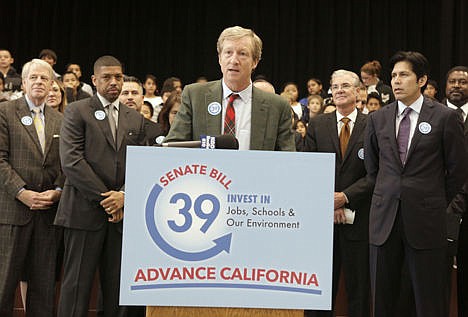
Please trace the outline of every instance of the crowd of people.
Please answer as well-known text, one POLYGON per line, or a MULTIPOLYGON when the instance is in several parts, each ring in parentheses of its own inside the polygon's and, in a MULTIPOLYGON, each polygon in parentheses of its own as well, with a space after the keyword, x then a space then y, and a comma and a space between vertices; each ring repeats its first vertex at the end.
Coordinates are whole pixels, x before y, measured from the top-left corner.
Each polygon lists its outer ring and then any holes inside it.
POLYGON ((462 219, 467 207, 466 163, 468 96, 468 67, 458 65, 447 72, 444 100, 440 100, 439 84, 429 78, 429 62, 420 52, 398 52, 391 59, 391 84, 380 80, 382 67, 379 61, 369 61, 361 67, 359 75, 349 70, 332 70, 329 88, 313 76, 306 83, 307 95, 300 98, 298 83, 286 82, 278 93, 265 76, 251 77, 261 58, 263 41, 251 30, 232 26, 220 34, 216 47, 223 79, 208 81, 202 76, 197 82, 183 87, 181 78, 171 77, 165 80, 160 91, 157 78, 149 73, 143 80, 125 73, 119 60, 109 55, 98 58, 93 65, 92 87, 83 81, 80 64, 69 63, 61 75, 54 71, 58 55, 46 48, 34 59, 24 64, 20 76, 13 66, 14 60, 9 50, 0 48, 0 108, 0 316, 12 316, 15 290, 20 281, 24 308, 30 316, 87 316, 93 280, 96 272, 100 275, 100 311, 103 316, 145 316, 144 308, 119 306, 120 261, 125 198, 125 154, 127 145, 152 145, 166 141, 198 140, 201 135, 231 134, 239 140, 239 150, 297 151, 335 153, 334 236, 332 311, 305 311, 306 316, 333 316, 340 273, 344 273, 349 316, 448 316, 449 274, 456 256, 458 268, 458 309, 460 317, 468 314, 467 265, 468 230, 462 219), (56 280, 61 283, 58 307, 54 303, 56 280), (220 105, 218 110, 207 108, 208 104, 220 105))

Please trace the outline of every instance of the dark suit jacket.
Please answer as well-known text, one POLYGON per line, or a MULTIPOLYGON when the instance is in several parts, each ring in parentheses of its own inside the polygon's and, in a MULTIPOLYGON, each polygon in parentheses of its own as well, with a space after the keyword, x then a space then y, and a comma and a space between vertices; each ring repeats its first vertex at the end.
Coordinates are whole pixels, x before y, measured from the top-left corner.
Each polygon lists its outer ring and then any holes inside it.
POLYGON ((356 211, 353 225, 344 225, 340 226, 347 239, 356 240, 368 240, 368 233, 369 209, 372 189, 369 185, 366 179, 366 172, 364 164, 364 132, 366 125, 367 116, 359 112, 358 113, 344 158, 342 157, 339 142, 337 126, 336 112, 332 112, 315 117, 309 122, 306 140, 305 151, 314 152, 318 152, 335 153, 335 191, 345 193, 350 203, 346 207, 356 211))
MULTIPOLYGON (((22 187, 39 192, 59 187, 63 187, 64 179, 60 166, 59 151, 60 128, 62 120, 62 114, 47 106, 44 107, 45 137, 46 147, 43 155, 33 120, 31 112, 24 97, 0 104, 0 224, 24 225, 30 221, 34 212, 16 198, 18 192, 22 187), (29 118, 29 126, 27 123, 29 118)), ((48 215, 51 224, 55 216, 55 206, 49 210, 40 212, 48 215)))
POLYGON ((406 164, 403 166, 400 160, 397 147, 395 122, 397 110, 397 102, 392 103, 369 115, 365 146, 365 164, 371 184, 375 184, 370 213, 370 244, 381 245, 387 240, 393 226, 399 207, 409 245, 417 249, 427 249, 447 246, 446 208, 463 183, 466 175, 465 160, 466 155, 464 146, 463 127, 460 117, 453 111, 442 105, 425 97, 408 153, 406 164), (430 124, 431 130, 426 134, 421 133, 418 128, 421 121, 430 124))
POLYGON ((71 103, 66 109, 64 115, 64 120, 61 133, 60 152, 63 171, 67 178, 64 187, 55 222, 58 225, 70 228, 90 230, 97 230, 108 222, 108 216, 99 204, 103 197, 99 194, 111 190, 124 190, 127 145, 143 145, 145 141, 144 118, 141 114, 121 103, 119 107, 119 116, 117 138, 117 146, 114 142, 107 117, 99 121, 95 112, 104 110, 103 106, 97 96, 71 103))
MULTIPOLYGON (((250 150, 274 150, 295 151, 295 146, 294 137, 292 131, 291 112, 291 108, 287 101, 277 95, 265 92, 253 86, 252 99, 250 150)), ((210 135, 215 136, 221 134, 222 120, 222 113, 215 115, 209 115, 207 107, 210 103, 215 102, 222 104, 222 84, 220 80, 202 84, 194 84, 186 86, 182 94, 182 104, 175 120, 164 142, 195 140, 200 140, 200 135, 210 135)))
MULTIPOLYGON (((461 220, 463 216, 467 209, 468 191, 468 177, 464 185, 460 191, 452 200, 450 204, 447 209, 448 217, 448 222, 447 226, 448 234, 448 238, 452 241, 457 241, 459 236, 459 231, 461 220)), ((465 120, 464 125, 465 146, 468 152, 468 120, 465 120)))

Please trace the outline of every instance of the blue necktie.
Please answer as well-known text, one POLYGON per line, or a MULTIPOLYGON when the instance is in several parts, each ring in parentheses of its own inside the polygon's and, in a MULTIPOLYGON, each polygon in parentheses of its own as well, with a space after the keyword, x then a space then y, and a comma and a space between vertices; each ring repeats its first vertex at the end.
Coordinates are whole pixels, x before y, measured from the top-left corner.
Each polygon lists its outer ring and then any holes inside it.
POLYGON ((400 122, 398 134, 397 139, 399 155, 402 162, 404 166, 406 160, 409 141, 410 131, 410 120, 409 115, 412 110, 409 106, 402 113, 403 117, 400 122))

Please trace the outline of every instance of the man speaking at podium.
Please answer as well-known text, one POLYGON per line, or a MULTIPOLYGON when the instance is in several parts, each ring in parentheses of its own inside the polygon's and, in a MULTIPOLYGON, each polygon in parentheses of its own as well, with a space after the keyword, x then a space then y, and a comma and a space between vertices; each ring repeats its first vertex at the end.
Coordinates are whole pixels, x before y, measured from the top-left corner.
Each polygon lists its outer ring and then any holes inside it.
POLYGON ((186 86, 182 94, 182 105, 164 142, 199 140, 201 135, 210 135, 229 134, 235 136, 239 142, 239 150, 271 150, 296 151, 293 137, 290 105, 278 95, 262 91, 252 86, 251 75, 261 59, 262 41, 252 30, 236 26, 225 29, 220 35, 217 43, 218 59, 223 75, 223 79, 202 84, 198 83, 186 86))

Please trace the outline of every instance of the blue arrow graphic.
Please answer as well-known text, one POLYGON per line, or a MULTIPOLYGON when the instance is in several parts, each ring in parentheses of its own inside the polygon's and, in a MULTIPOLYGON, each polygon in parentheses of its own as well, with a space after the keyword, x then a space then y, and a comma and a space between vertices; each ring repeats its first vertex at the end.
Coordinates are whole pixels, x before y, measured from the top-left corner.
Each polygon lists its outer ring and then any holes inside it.
POLYGON ((217 255, 223 251, 230 252, 230 248, 232 233, 230 233, 213 240, 215 244, 212 248, 198 252, 189 252, 178 250, 165 241, 158 231, 155 220, 154 213, 154 209, 157 200, 163 188, 159 185, 155 184, 150 193, 146 204, 145 215, 147 228, 153 240, 160 249, 168 255, 181 260, 190 261, 199 261, 208 259, 217 255))

